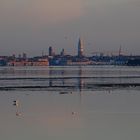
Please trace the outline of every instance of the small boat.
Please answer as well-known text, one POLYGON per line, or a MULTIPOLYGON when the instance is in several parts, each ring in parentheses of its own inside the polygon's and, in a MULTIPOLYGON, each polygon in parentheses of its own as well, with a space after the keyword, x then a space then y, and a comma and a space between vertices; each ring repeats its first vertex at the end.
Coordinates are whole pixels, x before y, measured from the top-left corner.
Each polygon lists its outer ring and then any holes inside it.
POLYGON ((67 92, 65 91, 63 92, 58 93, 61 94, 70 94, 68 93, 72 94, 72 90, 71 92, 67 92))
POLYGON ((58 94, 69 94, 69 92, 61 92, 58 94))

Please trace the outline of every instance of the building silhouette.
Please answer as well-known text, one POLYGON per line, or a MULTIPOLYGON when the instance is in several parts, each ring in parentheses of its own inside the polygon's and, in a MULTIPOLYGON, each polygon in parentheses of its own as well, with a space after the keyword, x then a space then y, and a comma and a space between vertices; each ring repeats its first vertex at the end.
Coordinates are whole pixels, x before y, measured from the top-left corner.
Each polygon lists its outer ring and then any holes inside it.
POLYGON ((50 45, 49 50, 49 56, 54 56, 54 52, 52 47, 50 45))
POLYGON ((62 56, 66 55, 65 54, 65 50, 63 48, 60 54, 62 56))
POLYGON ((78 45, 78 57, 83 57, 84 56, 83 53, 83 40, 82 42, 81 38, 79 38, 78 45))

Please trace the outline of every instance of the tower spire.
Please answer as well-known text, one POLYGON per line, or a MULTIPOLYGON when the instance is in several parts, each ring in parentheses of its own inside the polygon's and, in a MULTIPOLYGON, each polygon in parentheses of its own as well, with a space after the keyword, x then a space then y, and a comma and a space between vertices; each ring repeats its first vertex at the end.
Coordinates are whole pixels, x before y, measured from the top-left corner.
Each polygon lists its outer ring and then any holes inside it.
POLYGON ((83 55, 83 40, 82 42, 81 38, 79 38, 78 45, 78 57, 82 57, 83 55))

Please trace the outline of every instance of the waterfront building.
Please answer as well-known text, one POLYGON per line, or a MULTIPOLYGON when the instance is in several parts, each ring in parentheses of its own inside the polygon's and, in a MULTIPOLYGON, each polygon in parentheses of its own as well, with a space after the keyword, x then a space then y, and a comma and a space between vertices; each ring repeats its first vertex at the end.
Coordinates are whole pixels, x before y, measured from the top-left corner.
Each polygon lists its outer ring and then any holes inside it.
POLYGON ((87 65, 91 65, 93 63, 90 61, 68 61, 67 64, 69 66, 78 66, 87 65))
POLYGON ((8 62, 7 65, 10 66, 48 66, 49 64, 49 62, 47 58, 37 58, 39 59, 35 59, 23 60, 18 61, 20 60, 13 60, 8 62))
POLYGON ((49 49, 49 56, 54 56, 55 53, 54 52, 52 46, 50 46, 49 49))
POLYGON ((27 54, 25 53, 24 52, 22 57, 25 61, 27 58, 27 54))
POLYGON ((60 54, 62 56, 66 55, 65 54, 65 50, 63 48, 60 54))

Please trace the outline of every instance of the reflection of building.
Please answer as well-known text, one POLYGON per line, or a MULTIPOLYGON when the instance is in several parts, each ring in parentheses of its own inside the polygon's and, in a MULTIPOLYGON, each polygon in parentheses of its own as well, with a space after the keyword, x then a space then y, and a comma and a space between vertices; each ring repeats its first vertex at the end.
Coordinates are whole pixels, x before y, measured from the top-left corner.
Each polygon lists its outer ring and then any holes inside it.
POLYGON ((55 67, 49 67, 49 73, 48 84, 49 88, 58 88, 62 90, 71 90, 73 89, 71 88, 76 89, 80 92, 85 88, 86 88, 85 86, 85 82, 83 76, 84 73, 82 72, 84 72, 82 67, 80 65, 78 68, 78 71, 76 71, 73 73, 73 72, 71 73, 71 71, 64 69, 66 68, 62 69, 58 69, 60 70, 53 68, 55 67), (76 78, 75 76, 70 77, 68 76, 67 78, 67 73, 68 75, 70 71, 71 74, 73 74, 75 75, 76 73, 76 78))
POLYGON ((54 69, 51 67, 49 67, 49 87, 61 86, 59 87, 65 86, 65 77, 64 79, 65 71, 63 69, 58 71, 59 70, 54 69), (60 76, 61 74, 61 77, 56 77, 59 75, 60 76))
POLYGON ((52 87, 53 83, 52 78, 51 80, 53 73, 52 74, 52 69, 53 68, 49 67, 49 78, 50 76, 49 81, 49 87, 52 87))
POLYGON ((83 42, 79 37, 78 46, 78 57, 83 57, 83 42))
POLYGON ((80 67, 79 66, 78 77, 79 75, 78 80, 78 87, 80 91, 82 90, 84 83, 83 79, 82 78, 82 68, 80 67))

